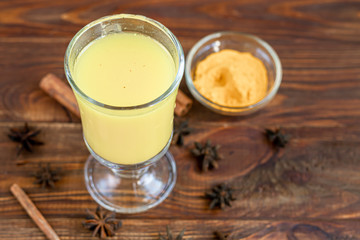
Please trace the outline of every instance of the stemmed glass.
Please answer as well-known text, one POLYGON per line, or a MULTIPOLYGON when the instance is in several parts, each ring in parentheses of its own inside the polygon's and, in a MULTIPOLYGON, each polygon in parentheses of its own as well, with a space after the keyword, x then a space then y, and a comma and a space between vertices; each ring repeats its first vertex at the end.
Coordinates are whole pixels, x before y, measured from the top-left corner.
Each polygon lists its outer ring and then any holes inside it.
POLYGON ((71 40, 65 54, 65 71, 67 79, 75 94, 80 110, 85 144, 91 153, 86 162, 84 171, 86 187, 95 201, 106 209, 122 213, 135 213, 144 211, 161 203, 171 192, 176 182, 176 167, 173 156, 168 150, 172 137, 173 121, 173 116, 177 91, 184 71, 184 55, 181 45, 174 35, 161 23, 143 16, 127 14, 119 14, 98 19, 82 28, 71 40), (170 87, 158 97, 149 102, 134 106, 113 106, 102 103, 95 100, 78 86, 74 72, 74 66, 80 53, 88 44, 97 39, 112 34, 123 32, 137 33, 148 36, 157 41, 169 52, 176 70, 175 75, 170 87), (102 145, 103 152, 93 150, 102 145), (162 142, 156 146, 152 142, 162 142), (125 131, 128 135, 118 134, 125 131), (118 144, 125 140, 127 144, 118 144), (105 155, 111 151, 112 155, 105 155))

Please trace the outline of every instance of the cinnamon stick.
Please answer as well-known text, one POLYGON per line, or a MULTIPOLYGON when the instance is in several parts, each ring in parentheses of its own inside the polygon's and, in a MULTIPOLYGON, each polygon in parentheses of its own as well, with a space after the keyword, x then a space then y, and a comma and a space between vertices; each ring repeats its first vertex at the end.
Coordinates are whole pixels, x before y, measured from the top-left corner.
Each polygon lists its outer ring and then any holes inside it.
POLYGON ((59 78, 53 74, 51 72, 44 77, 43 77, 40 83, 40 88, 42 89, 61 104, 65 107, 75 115, 80 118, 80 114, 76 99, 74 94, 70 87, 59 78))
POLYGON ((176 101, 175 114, 178 116, 184 116, 190 109, 192 105, 193 101, 184 93, 179 89, 178 92, 176 99, 176 101))
MULTIPOLYGON (((46 92, 52 97, 69 110, 74 114, 80 118, 80 114, 74 94, 70 87, 54 74, 50 73, 43 77, 40 83, 40 88, 46 92)), ((175 114, 178 116, 184 116, 190 109, 192 105, 192 100, 188 97, 179 89, 177 94, 176 101, 175 114)))
POLYGON ((30 199, 26 194, 17 184, 13 184, 10 189, 12 193, 17 199, 28 214, 37 225, 47 237, 48 239, 53 240, 60 240, 60 239, 56 233, 49 224, 30 199))

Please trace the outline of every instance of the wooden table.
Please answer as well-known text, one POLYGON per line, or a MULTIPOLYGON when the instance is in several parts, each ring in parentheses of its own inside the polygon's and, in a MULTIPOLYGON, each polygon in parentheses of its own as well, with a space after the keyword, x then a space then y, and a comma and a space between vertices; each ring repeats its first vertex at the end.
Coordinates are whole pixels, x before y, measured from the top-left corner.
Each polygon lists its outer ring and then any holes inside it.
MULTIPOLYGON (((220 116, 206 109, 196 101, 186 118, 195 132, 186 137, 184 147, 171 146, 178 170, 178 180, 173 192, 161 205, 142 214, 117 216, 123 220, 123 226, 113 239, 157 239, 158 233, 165 233, 166 224, 176 233, 186 228, 185 239, 214 239, 214 230, 230 233, 237 239, 360 239, 360 17, 360 1, 330 0, 326 1, 276 0, 210 1, 206 0, 164 1, 64 0, 60 1, 28 0, 1 0, 0 5, 0 232, 0 239, 46 239, 8 190, 16 182, 25 190, 62 239, 90 239, 91 233, 82 226, 86 208, 94 209, 96 205, 84 186, 83 168, 88 152, 83 142, 80 120, 67 114, 63 107, 38 88, 39 80, 50 71, 64 79, 63 62, 65 49, 74 34, 85 24, 104 15, 119 13, 134 13, 144 15, 162 22, 178 37, 186 54, 196 41, 208 34, 223 30, 232 30, 255 34, 270 43, 277 52, 283 65, 283 80, 278 94, 268 106, 256 114, 245 118, 220 116), (204 142, 207 138, 221 145, 222 159, 218 170, 201 174, 190 152, 194 141, 204 142), (6 137, 10 127, 21 126, 25 123, 42 130, 39 138, 46 144, 36 148, 34 154, 24 153, 16 159, 16 145, 6 137), (237 199, 231 208, 223 210, 208 210, 204 192, 220 182, 226 182, 235 187, 237 199), (62 168, 62 177, 54 189, 42 189, 34 183, 33 173, 41 162, 51 162, 53 168, 62 168), (289 146, 277 153, 265 143, 263 134, 264 128, 280 127, 292 137, 289 146), (22 165, 15 164, 19 160, 27 162, 22 165)), ((180 88, 189 95, 183 80, 180 88)))

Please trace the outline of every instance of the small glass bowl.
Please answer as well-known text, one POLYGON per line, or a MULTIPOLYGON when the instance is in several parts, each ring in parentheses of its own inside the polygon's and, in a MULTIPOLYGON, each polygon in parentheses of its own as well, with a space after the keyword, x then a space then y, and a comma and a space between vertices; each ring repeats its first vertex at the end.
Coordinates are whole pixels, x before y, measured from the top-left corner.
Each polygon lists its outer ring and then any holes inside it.
POLYGON ((186 83, 191 93, 201 104, 219 114, 235 116, 247 115, 256 111, 265 106, 276 95, 282 79, 282 68, 281 63, 277 54, 269 44, 257 37, 252 35, 236 32, 218 32, 209 35, 203 38, 194 45, 188 54, 186 60, 185 71, 186 83), (198 63, 212 53, 219 51, 223 49, 231 49, 243 52, 249 52, 254 56, 261 60, 267 69, 268 81, 267 93, 265 97, 253 105, 238 107, 230 107, 217 104, 206 98, 195 88, 193 81, 193 77, 198 63))

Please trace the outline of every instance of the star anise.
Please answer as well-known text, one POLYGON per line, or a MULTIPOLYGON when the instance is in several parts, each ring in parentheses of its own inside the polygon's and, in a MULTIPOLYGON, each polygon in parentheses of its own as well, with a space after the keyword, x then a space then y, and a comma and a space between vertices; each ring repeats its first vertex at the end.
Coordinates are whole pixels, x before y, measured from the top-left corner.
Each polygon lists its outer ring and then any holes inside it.
POLYGON ((233 195, 233 189, 224 184, 220 184, 211 189, 211 192, 206 193, 205 196, 206 198, 210 199, 210 203, 209 207, 210 209, 214 209, 215 207, 219 207, 220 209, 224 209, 226 205, 227 206, 231 207, 231 201, 237 200, 236 199, 233 195))
POLYGON ((277 129, 274 131, 270 129, 265 129, 265 134, 269 142, 276 148, 284 148, 285 146, 289 141, 289 136, 282 133, 281 129, 277 129))
POLYGON ((168 225, 166 226, 167 234, 167 239, 164 235, 163 237, 159 232, 159 240, 178 240, 182 240, 184 235, 185 229, 183 229, 175 239, 174 238, 170 229, 168 225))
POLYGON ((102 239, 110 236, 114 236, 117 229, 121 227, 122 223, 120 219, 116 219, 115 213, 103 210, 99 205, 94 212, 87 209, 87 215, 86 219, 83 223, 83 226, 88 229, 92 230, 93 232, 92 236, 94 237, 94 236, 98 235, 100 239, 102 239))
POLYGON ((189 135, 192 131, 192 129, 188 127, 188 120, 184 120, 186 121, 179 121, 175 122, 173 135, 172 144, 175 144, 179 146, 183 146, 184 144, 184 136, 189 135))
POLYGON ((215 231, 214 233, 216 237, 216 239, 221 240, 231 240, 232 238, 228 234, 226 235, 219 231, 215 231))
POLYGON ((201 171, 205 172, 211 169, 217 169, 218 167, 218 163, 217 161, 221 159, 221 157, 218 153, 219 145, 215 145, 215 146, 212 145, 210 140, 206 140, 208 141, 203 146, 201 143, 197 142, 194 143, 195 147, 195 148, 191 149, 192 154, 199 160, 199 164, 201 169, 201 171))
POLYGON ((28 152, 32 152, 33 150, 33 145, 41 145, 44 143, 40 141, 35 139, 35 137, 39 134, 41 130, 32 129, 27 125, 29 124, 25 123, 24 127, 20 129, 18 128, 10 128, 10 132, 8 136, 12 141, 20 143, 18 147, 17 156, 21 153, 23 149, 27 150, 28 152))
POLYGON ((44 166, 41 164, 39 164, 39 170, 33 175, 35 176, 37 180, 33 183, 38 184, 40 184, 42 188, 51 187, 49 188, 54 188, 55 186, 55 182, 59 180, 60 180, 60 178, 57 171, 50 168, 50 164, 48 163, 44 166))

